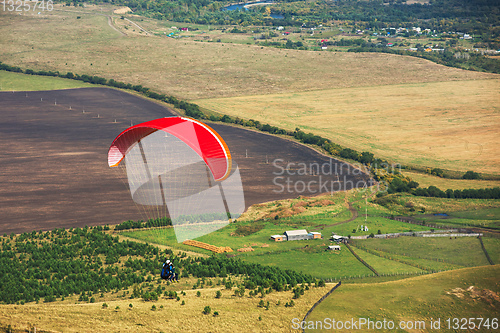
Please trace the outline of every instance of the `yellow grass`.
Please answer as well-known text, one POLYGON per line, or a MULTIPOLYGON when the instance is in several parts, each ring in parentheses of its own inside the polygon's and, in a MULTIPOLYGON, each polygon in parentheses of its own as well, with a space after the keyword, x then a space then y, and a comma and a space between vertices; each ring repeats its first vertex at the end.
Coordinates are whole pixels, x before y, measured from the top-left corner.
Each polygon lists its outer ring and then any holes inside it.
POLYGON ((113 11, 113 13, 118 14, 125 14, 132 11, 131 10, 129 7, 121 7, 113 11))
POLYGON ((248 119, 251 118, 293 131, 297 126, 306 132, 311 132, 331 139, 335 142, 354 149, 373 152, 377 156, 382 157, 405 164, 444 168, 463 171, 472 170, 490 173, 499 173, 500 151, 498 144, 500 129, 500 118, 498 100, 500 88, 500 79, 391 85, 372 87, 357 87, 297 93, 265 95, 203 100, 195 101, 200 105, 211 110, 248 119))
POLYGON ((413 180, 419 183, 420 187, 428 187, 432 185, 437 187, 443 190, 450 189, 461 189, 472 188, 476 189, 487 188, 500 187, 500 181, 484 180, 478 180, 456 179, 447 179, 429 175, 414 172, 404 171, 403 170, 403 174, 410 177, 413 180))
POLYGON ((13 328, 26 330, 30 327, 36 327, 38 331, 43 330, 63 332, 207 332, 291 332, 291 322, 293 318, 302 318, 312 305, 334 285, 327 288, 313 288, 294 301, 296 305, 290 309, 283 306, 293 298, 291 292, 274 292, 265 296, 264 303, 270 302, 269 311, 257 306, 261 297, 248 297, 248 290, 245 297, 235 297, 233 291, 219 287, 200 290, 201 297, 196 296, 197 290, 185 290, 186 296, 179 295, 181 300, 161 298, 157 301, 147 302, 137 299, 130 299, 106 301, 108 308, 102 309, 103 301, 90 304, 75 304, 76 296, 72 299, 61 302, 18 305, 0 305, 0 323, 4 326, 11 324, 13 328), (212 314, 208 315, 201 314, 206 305, 211 306, 212 314), (222 297, 216 300, 215 296, 217 290, 222 290, 222 297), (214 311, 220 312, 218 318, 212 315, 214 311), (156 311, 151 310, 153 303, 156 307, 156 311), (183 299, 186 305, 180 305, 183 299), (134 306, 129 309, 129 303, 134 306), (277 306, 278 300, 282 304, 277 306))
MULTIPOLYGON (((193 99, 274 93, 283 93, 349 87, 372 86, 393 84, 493 78, 499 75, 466 71, 439 65, 422 59, 385 54, 322 52, 276 49, 251 45, 199 42, 156 36, 147 37, 142 34, 124 36, 109 26, 107 17, 97 15, 99 6, 91 6, 87 9, 55 6, 56 10, 38 15, 31 13, 20 15, 0 11, 0 61, 25 68, 97 75, 129 83, 147 86, 154 90, 186 99, 193 99)), ((126 24, 119 17, 115 16, 115 24, 126 24)), ((108 14, 113 8, 108 7, 103 11, 108 14)), ((130 28, 124 33, 129 33, 134 28, 130 28)), ((147 29, 147 18, 143 22, 147 29)))

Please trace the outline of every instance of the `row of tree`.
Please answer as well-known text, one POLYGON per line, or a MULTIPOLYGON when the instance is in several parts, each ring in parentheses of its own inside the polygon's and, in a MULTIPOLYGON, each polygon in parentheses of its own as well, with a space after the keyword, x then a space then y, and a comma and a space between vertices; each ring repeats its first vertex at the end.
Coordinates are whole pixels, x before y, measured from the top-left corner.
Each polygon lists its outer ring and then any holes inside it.
POLYGON ((500 187, 480 189, 470 189, 456 190, 448 189, 444 192, 435 186, 430 186, 427 188, 416 188, 412 193, 417 196, 435 197, 446 198, 471 199, 500 199, 500 187))
POLYGON ((136 221, 130 220, 122 222, 122 223, 115 226, 115 230, 122 230, 135 229, 155 227, 171 226, 172 222, 170 218, 164 217, 163 218, 151 219, 150 218, 147 222, 141 221, 136 221))

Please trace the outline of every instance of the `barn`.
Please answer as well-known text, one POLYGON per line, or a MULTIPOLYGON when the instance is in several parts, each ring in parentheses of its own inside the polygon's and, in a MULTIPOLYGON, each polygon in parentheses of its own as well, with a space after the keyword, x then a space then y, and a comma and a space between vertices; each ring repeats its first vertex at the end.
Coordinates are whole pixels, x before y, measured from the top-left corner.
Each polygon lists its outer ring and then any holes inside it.
POLYGON ((284 235, 285 235, 288 241, 297 240, 305 240, 310 239, 312 238, 305 229, 303 229, 299 230, 285 231, 284 235))
POLYGON ((336 243, 345 242, 349 239, 346 237, 334 234, 333 234, 331 238, 331 240, 335 241, 336 243))

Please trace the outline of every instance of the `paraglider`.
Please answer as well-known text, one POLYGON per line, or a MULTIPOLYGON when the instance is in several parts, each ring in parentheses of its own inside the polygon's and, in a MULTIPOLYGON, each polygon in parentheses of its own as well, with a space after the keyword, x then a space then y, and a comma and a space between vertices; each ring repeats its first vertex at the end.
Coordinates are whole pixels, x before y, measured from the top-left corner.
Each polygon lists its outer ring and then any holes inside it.
POLYGON ((161 274, 161 278, 171 282, 175 281, 174 280, 178 282, 178 275, 175 271, 175 268, 170 260, 165 260, 167 261, 163 264, 161 274))
POLYGON ((128 186, 133 200, 149 218, 162 218, 168 215, 172 222, 178 242, 199 237, 223 227, 232 219, 237 218, 245 209, 243 190, 239 170, 232 158, 228 147, 220 135, 207 125, 197 120, 184 117, 166 117, 142 123, 128 128, 118 135, 110 146, 108 153, 108 166, 115 167, 125 164, 128 186))

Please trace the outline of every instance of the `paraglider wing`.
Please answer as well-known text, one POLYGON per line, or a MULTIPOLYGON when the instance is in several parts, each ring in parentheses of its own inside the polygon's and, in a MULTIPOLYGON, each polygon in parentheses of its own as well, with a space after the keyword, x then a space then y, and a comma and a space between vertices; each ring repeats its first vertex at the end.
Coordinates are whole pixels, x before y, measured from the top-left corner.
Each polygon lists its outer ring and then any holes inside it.
POLYGON ((182 117, 172 117, 153 120, 130 127, 118 135, 110 146, 108 153, 108 166, 117 167, 124 160, 129 187, 133 201, 141 207, 148 216, 148 220, 167 216, 167 210, 176 234, 178 242, 198 237, 221 228, 228 224, 228 217, 236 219, 245 209, 242 183, 238 167, 232 161, 229 150, 223 139, 210 127, 194 119, 182 117))
POLYGON ((181 140, 194 150, 206 163, 216 181, 223 180, 228 177, 231 170, 231 156, 228 148, 224 141, 215 131, 205 124, 191 118, 179 117, 167 117, 145 122, 131 127, 125 130, 116 137, 108 151, 108 166, 113 167, 118 166, 130 149, 144 138, 158 130, 160 130, 173 135, 181 140))

